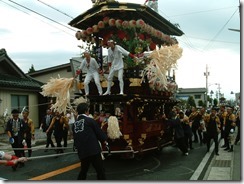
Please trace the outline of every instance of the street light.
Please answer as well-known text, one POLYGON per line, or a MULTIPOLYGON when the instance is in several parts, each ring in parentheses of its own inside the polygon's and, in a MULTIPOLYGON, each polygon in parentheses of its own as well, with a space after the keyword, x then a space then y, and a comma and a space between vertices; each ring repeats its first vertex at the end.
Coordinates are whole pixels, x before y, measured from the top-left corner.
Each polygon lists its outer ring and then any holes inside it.
POLYGON ((213 102, 212 95, 214 94, 213 90, 210 91, 211 101, 211 106, 213 106, 213 102))
MULTIPOLYGON (((212 83, 214 84, 209 84, 208 87, 212 85, 217 85, 218 87, 217 86, 218 91, 216 91, 216 97, 218 100, 218 104, 220 99, 221 93, 220 88, 221 90, 220 83, 212 83)), ((211 92, 210 93, 211 95, 211 92)), ((212 93, 212 95, 213 95, 213 94, 212 93)))
POLYGON ((206 65, 206 72, 204 72, 204 76, 206 76, 206 91, 205 102, 207 108, 208 106, 208 98, 207 100, 208 92, 208 77, 210 74, 210 72, 208 72, 208 65, 206 65))

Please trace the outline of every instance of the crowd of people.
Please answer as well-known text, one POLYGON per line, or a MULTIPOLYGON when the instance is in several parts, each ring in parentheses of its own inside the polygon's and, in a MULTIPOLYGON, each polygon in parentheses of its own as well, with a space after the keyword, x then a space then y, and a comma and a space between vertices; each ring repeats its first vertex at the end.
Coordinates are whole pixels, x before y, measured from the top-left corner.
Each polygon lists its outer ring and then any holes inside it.
POLYGON ((174 140, 177 147, 181 150, 183 155, 189 155, 188 150, 194 149, 192 143, 198 143, 201 145, 206 144, 207 150, 205 151, 209 152, 210 146, 211 141, 213 140, 215 147, 215 154, 219 156, 219 147, 223 148, 224 150, 229 152, 233 152, 235 146, 240 140, 240 110, 236 110, 232 107, 222 105, 219 107, 212 107, 208 113, 204 107, 199 109, 192 107, 183 112, 179 107, 174 107, 167 118, 164 114, 164 118, 169 126, 174 130, 174 140), (224 139, 224 145, 219 146, 219 141, 218 139, 220 133, 220 139, 224 139))
MULTIPOLYGON (((103 160, 102 147, 107 144, 107 138, 106 129, 109 117, 112 116, 110 112, 101 110, 100 112, 95 111, 91 116, 89 111, 89 107, 86 103, 82 103, 77 106, 76 112, 68 111, 66 114, 52 111, 51 109, 47 109, 39 128, 46 134, 46 147, 45 152, 49 151, 49 145, 58 154, 63 153, 67 144, 68 137, 74 140, 74 146, 77 151, 81 164, 81 170, 77 179, 86 179, 86 175, 90 164, 92 164, 97 172, 97 179, 106 179, 102 161, 103 160), (53 143, 52 135, 56 139, 53 143)), ((201 145, 206 144, 206 152, 209 152, 212 140, 215 146, 214 150, 216 155, 219 155, 219 149, 223 149, 229 152, 233 152, 235 146, 240 140, 240 110, 236 110, 231 107, 222 106, 218 107, 214 107, 208 111, 204 108, 199 109, 192 107, 183 112, 178 106, 173 107, 167 115, 163 115, 162 119, 172 130, 175 144, 186 157, 189 153, 189 150, 194 150, 193 143, 201 145), (224 139, 224 145, 219 146, 219 134, 221 139, 224 139)), ((2 165, 11 166, 15 171, 17 167, 23 167, 27 158, 32 156, 31 141, 35 139, 35 130, 33 122, 29 117, 29 110, 25 109, 22 113, 22 118, 19 117, 19 111, 15 109, 12 112, 12 116, 7 123, 6 133, 9 137, 9 141, 14 151, 14 155, 9 155, 0 150, 0 162, 2 165), (28 157, 26 157, 24 149, 26 143, 28 150, 28 157)), ((123 121, 123 111, 117 108, 113 113, 120 123, 123 121)))

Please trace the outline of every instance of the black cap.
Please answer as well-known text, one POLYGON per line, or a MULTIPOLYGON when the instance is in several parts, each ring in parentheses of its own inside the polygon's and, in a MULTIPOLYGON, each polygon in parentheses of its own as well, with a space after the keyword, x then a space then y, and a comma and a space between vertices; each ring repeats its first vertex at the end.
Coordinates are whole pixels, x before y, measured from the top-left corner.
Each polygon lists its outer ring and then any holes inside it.
POLYGON ((13 114, 19 114, 19 113, 18 109, 14 109, 10 112, 13 114))

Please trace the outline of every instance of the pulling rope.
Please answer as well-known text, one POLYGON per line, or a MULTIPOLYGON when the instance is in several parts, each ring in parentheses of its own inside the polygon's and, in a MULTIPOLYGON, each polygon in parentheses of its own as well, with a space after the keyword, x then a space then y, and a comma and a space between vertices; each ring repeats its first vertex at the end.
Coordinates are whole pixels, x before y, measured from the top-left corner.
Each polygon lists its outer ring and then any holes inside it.
POLYGON ((28 157, 27 158, 28 162, 30 160, 34 160, 46 158, 50 158, 60 156, 72 154, 77 154, 77 152, 66 152, 68 153, 64 153, 54 154, 42 156, 28 157))

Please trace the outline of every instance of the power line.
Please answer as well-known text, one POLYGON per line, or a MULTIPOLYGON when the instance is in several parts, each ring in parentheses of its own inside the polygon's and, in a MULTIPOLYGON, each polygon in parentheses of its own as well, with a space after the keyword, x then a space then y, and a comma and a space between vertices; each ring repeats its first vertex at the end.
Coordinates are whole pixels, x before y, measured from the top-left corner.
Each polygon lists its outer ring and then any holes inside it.
POLYGON ((34 18, 35 18, 43 23, 47 24, 48 25, 61 31, 73 37, 73 34, 71 34, 66 31, 64 31, 64 30, 57 27, 52 24, 51 24, 40 19, 36 17, 31 16, 31 14, 28 14, 30 13, 23 11, 25 10, 20 9, 15 6, 12 5, 8 3, 3 1, 4 0, 0 0, 1 2, 11 7, 12 8, 22 12, 23 13, 24 13, 34 18))
POLYGON ((76 32, 77 31, 69 27, 54 20, 48 17, 33 10, 29 8, 27 8, 27 7, 15 2, 16 1, 8 0, 9 1, 19 6, 32 12, 49 20, 55 23, 65 27, 71 30, 76 32))
MULTIPOLYGON (((219 42, 233 44, 240 44, 240 42, 234 42, 219 40, 215 40, 215 42, 219 42)), ((189 37, 195 39, 196 39, 209 41, 209 39, 201 38, 196 37, 192 36, 189 37)))
POLYGON ((225 27, 229 22, 237 11, 238 9, 235 10, 235 11, 227 21, 217 33, 209 42, 204 48, 203 50, 205 50, 210 47, 213 42, 219 35, 223 30, 225 27))
POLYGON ((69 15, 65 13, 50 5, 42 1, 38 0, 39 2, 57 11, 63 14, 72 19, 75 19, 69 15))
POLYGON ((188 15, 197 14, 209 12, 222 10, 225 9, 230 9, 235 7, 236 9, 236 6, 232 6, 234 7, 229 7, 216 9, 206 10, 199 11, 186 13, 182 14, 175 15, 169 16, 172 17, 176 17, 188 15))

